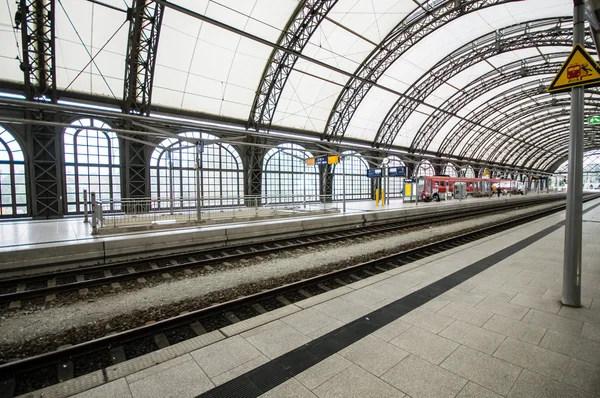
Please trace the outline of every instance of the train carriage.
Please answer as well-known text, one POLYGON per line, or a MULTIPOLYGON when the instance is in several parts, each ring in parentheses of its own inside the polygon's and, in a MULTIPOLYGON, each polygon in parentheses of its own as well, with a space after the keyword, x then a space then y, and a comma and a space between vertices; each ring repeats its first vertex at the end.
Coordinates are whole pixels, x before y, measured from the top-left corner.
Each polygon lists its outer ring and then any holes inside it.
POLYGON ((522 194, 523 193, 519 182, 513 180, 492 178, 468 178, 444 176, 427 176, 419 178, 419 192, 421 192, 421 199, 426 202, 434 200, 438 201, 444 198, 454 196, 454 187, 455 183, 464 183, 466 188, 466 194, 473 196, 489 196, 495 193, 499 190, 504 193, 510 192, 522 194))

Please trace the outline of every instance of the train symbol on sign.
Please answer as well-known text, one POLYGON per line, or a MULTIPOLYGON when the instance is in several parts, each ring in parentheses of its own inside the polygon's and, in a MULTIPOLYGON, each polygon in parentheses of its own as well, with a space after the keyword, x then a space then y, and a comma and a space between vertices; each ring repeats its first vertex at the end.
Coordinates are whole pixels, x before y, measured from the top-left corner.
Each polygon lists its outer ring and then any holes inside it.
POLYGON ((592 74, 592 70, 590 69, 588 64, 573 64, 568 67, 567 72, 567 77, 570 82, 576 81, 580 81, 584 78, 592 74))

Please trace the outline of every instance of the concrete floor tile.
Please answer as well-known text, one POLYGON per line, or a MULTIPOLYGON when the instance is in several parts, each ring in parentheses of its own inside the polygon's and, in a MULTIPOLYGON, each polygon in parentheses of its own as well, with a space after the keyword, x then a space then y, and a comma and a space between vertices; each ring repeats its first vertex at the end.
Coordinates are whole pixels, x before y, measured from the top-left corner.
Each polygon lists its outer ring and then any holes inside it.
POLYGON ((465 346, 461 346, 448 357, 440 366, 473 382, 502 395, 506 395, 510 390, 520 373, 522 368, 465 346))
POLYGON ((405 322, 399 319, 396 320, 381 328, 374 332, 372 335, 384 341, 388 342, 398 336, 405 331, 412 327, 412 325, 405 322))
POLYGON ((490 278, 492 277, 481 276, 483 275, 479 274, 472 278, 471 277, 471 281, 478 283, 480 287, 491 288, 498 288, 504 284, 505 282, 501 280, 495 279, 490 278))
POLYGON ((353 303, 367 307, 375 304, 389 297, 385 295, 372 290, 361 289, 345 295, 344 294, 344 299, 353 303))
POLYGON ((312 391, 320 398, 388 398, 403 398, 405 394, 373 375, 359 367, 354 365, 346 369, 337 375, 322 384, 312 391))
POLYGON ((455 319, 478 326, 482 325, 490 319, 494 314, 493 312, 490 312, 471 307, 460 303, 452 302, 447 305, 438 311, 437 313, 448 316, 455 319))
POLYGON ((580 336, 581 337, 590 340, 598 342, 600 342, 600 325, 591 323, 585 322, 582 329, 580 336))
POLYGON ((486 298, 475 307, 486 311, 490 311, 513 319, 520 320, 528 313, 528 309, 518 305, 508 303, 491 298, 486 298))
POLYGON ((466 385, 467 380, 415 356, 412 354, 382 376, 382 379, 412 397, 455 397, 462 389, 466 385))
POLYGON ((355 304, 340 297, 321 304, 316 305, 314 308, 343 322, 350 322, 359 318, 371 312, 369 309, 361 305, 355 304))
POLYGON ((537 279, 537 278, 533 280, 527 285, 541 288, 545 288, 547 290, 562 292, 562 282, 558 282, 554 280, 551 281, 547 280, 537 279))
POLYGON ((241 336, 268 357, 272 359, 297 348, 311 340, 308 337, 282 322, 273 322, 273 327, 263 329, 260 333, 252 333, 246 337, 244 332, 241 336))
POLYGON ((396 299, 401 298, 413 292, 414 289, 402 287, 388 283, 385 280, 371 285, 364 288, 366 290, 370 291, 375 292, 384 296, 396 299))
POLYGON ((328 325, 335 323, 338 320, 313 308, 309 308, 279 319, 284 323, 292 327, 302 333, 307 335, 328 325))
POLYGON ((491 355, 500 345, 504 340, 506 336, 460 321, 456 321, 438 334, 441 336, 456 342, 491 355))
POLYGON ((346 322, 338 321, 335 322, 319 329, 307 335, 307 337, 313 340, 325 335, 347 324, 346 322))
POLYGON ((471 292, 482 296, 487 297, 506 302, 510 301, 517 293, 496 288, 481 285, 471 290, 471 292))
POLYGON ((461 391, 457 396, 457 398, 501 398, 501 396, 489 390, 470 381, 469 381, 465 387, 461 391))
POLYGON ((541 287, 537 287, 529 285, 525 285, 517 282, 508 281, 500 287, 500 289, 523 294, 536 297, 541 297, 545 293, 546 289, 541 287))
POLYGON ((571 307, 563 306, 560 310, 558 314, 566 317, 596 324, 600 324, 600 312, 593 309, 583 308, 575 308, 571 307))
POLYGON ((512 339, 513 338, 507 338, 496 351, 492 356, 499 358, 516 365, 539 373, 559 381, 562 381, 565 372, 569 364, 570 360, 568 356, 536 346, 512 339))
POLYGON ((208 376, 212 378, 246 363, 258 357, 262 356, 259 350, 238 335, 216 343, 190 353, 192 357, 200 366, 208 376))
POLYGON ((490 330, 515 339, 531 344, 538 345, 548 329, 538 326, 529 324, 523 321, 519 321, 499 315, 495 314, 491 319, 482 326, 485 329, 490 330))
POLYGON ((527 308, 531 308, 556 314, 558 313, 562 306, 560 302, 541 298, 533 297, 529 295, 519 293, 508 303, 520 305, 527 308))
POLYGON ((403 321, 433 333, 438 333, 454 321, 452 318, 443 315, 419 308, 418 308, 399 318, 403 321))
POLYGON ((390 343, 435 364, 439 364, 453 352, 460 345, 455 342, 415 327, 413 327, 401 334, 396 338, 390 341, 390 343))
POLYGON ((140 380, 130 383, 129 387, 134 398, 161 398, 170 397, 177 398, 194 397, 213 388, 213 384, 196 362, 190 360, 140 380))
POLYGON ((509 398, 550 398, 592 398, 592 395, 581 390, 556 381, 531 371, 524 369, 513 388, 508 395, 509 398))
POLYGON ((217 386, 227 382, 256 368, 270 361, 266 356, 262 355, 249 361, 232 369, 222 373, 215 377, 211 377, 211 381, 217 386))
POLYGON ((473 293, 472 291, 467 293, 456 290, 450 290, 438 297, 443 300, 447 300, 464 304, 471 306, 474 306, 481 302, 485 297, 481 295, 473 293))
POLYGON ((128 398, 132 397, 131 392, 125 378, 121 378, 114 381, 72 396, 74 398, 102 398, 109 397, 128 398))
POLYGON ((535 310, 530 310, 523 319, 524 322, 543 327, 547 329, 554 330, 566 334, 577 336, 580 334, 584 322, 558 315, 555 315, 547 312, 535 310))
POLYGON ((600 366, 593 365, 593 364, 575 359, 573 359, 565 375, 564 383, 568 384, 592 393, 600 395, 600 366))
POLYGON ((155 375, 171 368, 193 360, 189 353, 158 364, 154 366, 148 368, 134 373, 127 376, 126 375, 126 379, 129 384, 136 382, 155 375))
MULTIPOLYGON (((554 281, 558 277, 560 276, 560 273, 554 272, 543 272, 542 267, 546 268, 548 267, 542 264, 538 264, 538 266, 533 268, 538 268, 538 270, 532 269, 528 267, 522 271, 519 275, 524 276, 529 276, 535 279, 542 280, 550 281, 554 281)), ((536 263, 531 263, 534 264, 536 263)))
POLYGON ((295 378, 311 391, 326 381, 353 365, 354 364, 338 354, 335 354, 320 362, 301 373, 295 377, 295 378))
POLYGON ((432 282, 440 278, 438 276, 423 272, 419 270, 412 270, 407 272, 394 276, 386 280, 387 283, 398 286, 406 288, 410 288, 415 286, 423 282, 428 281, 432 282))
POLYGON ((269 391, 261 396, 263 398, 316 398, 316 396, 312 393, 305 387, 295 379, 290 379, 285 382, 274 388, 269 391))
POLYGON ((600 366, 600 343, 581 338, 560 333, 553 331, 548 331, 539 345, 541 347, 592 363, 600 366))
POLYGON ((369 335, 340 351, 339 354, 348 360, 377 376, 380 376, 410 354, 394 345, 390 344, 370 335, 369 335))

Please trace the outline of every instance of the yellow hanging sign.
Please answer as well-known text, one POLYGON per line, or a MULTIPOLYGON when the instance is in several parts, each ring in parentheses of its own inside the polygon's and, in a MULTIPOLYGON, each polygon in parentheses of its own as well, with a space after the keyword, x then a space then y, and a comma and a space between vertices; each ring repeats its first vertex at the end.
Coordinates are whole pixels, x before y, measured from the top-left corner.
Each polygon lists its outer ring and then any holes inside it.
POLYGON ((553 93, 565 91, 575 87, 590 86, 600 85, 600 68, 596 62, 586 51, 580 44, 576 44, 547 90, 548 92, 553 93))

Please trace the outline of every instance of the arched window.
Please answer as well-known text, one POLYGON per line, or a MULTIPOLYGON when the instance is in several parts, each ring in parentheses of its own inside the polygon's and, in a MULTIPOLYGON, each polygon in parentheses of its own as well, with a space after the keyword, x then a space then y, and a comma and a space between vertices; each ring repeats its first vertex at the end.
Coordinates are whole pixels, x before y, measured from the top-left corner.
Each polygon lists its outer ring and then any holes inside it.
MULTIPOLYGON (((394 198, 402 197, 404 181, 404 177, 389 177, 389 197, 394 198)), ((402 160, 396 156, 393 155, 388 157, 389 160, 388 167, 397 167, 406 166, 402 160)))
POLYGON ((342 200, 344 192, 344 179, 343 174, 345 174, 345 195, 346 199, 371 199, 371 183, 366 174, 368 169, 367 164, 363 157, 351 151, 342 152, 341 161, 334 167, 333 190, 334 200, 342 200))
POLYGON ((419 165, 416 171, 415 175, 419 177, 424 176, 431 176, 435 175, 435 171, 433 167, 429 161, 425 160, 423 160, 419 165))
MULTIPOLYGON (((71 123, 71 127, 65 129, 64 136, 64 148, 67 201, 67 213, 79 213, 83 211, 83 190, 87 189, 88 195, 95 191, 96 199, 109 200, 121 200, 120 166, 119 143, 115 133, 108 131, 111 127, 100 120, 90 119, 80 119, 71 123)), ((120 210, 120 204, 111 205, 111 210, 120 210)))
POLYGON ((305 159, 313 157, 311 153, 306 151, 303 147, 295 144, 282 144, 267 151, 263 160, 262 187, 263 203, 282 203, 291 202, 314 201, 318 200, 319 190, 319 170, 318 166, 305 166, 305 159))
POLYGON ((475 173, 472 167, 471 166, 467 166, 463 171, 464 173, 464 177, 469 178, 475 178, 475 173))
POLYGON ((443 174, 452 177, 458 177, 458 172, 457 174, 456 168, 452 163, 448 163, 445 168, 443 174))
MULTIPOLYGON (((170 138, 163 140, 153 152, 150 161, 151 193, 153 198, 167 198, 180 199, 174 203, 174 207, 196 207, 195 199, 197 195, 197 181, 200 180, 200 191, 202 199, 202 206, 215 206, 238 205, 243 203, 243 165, 240 157, 235 148, 228 144, 220 143, 210 143, 211 139, 217 141, 218 137, 206 133, 194 132, 179 133, 181 140, 170 138), (205 141, 202 152, 198 152, 196 143, 201 140, 205 141), (201 157, 200 177, 196 171, 197 161, 201 157)), ((169 201, 163 201, 160 206, 165 208, 170 206, 169 201)))
POLYGON ((27 193, 24 158, 22 150, 19 144, 10 133, 0 127, 0 216, 5 217, 27 214, 27 193))

